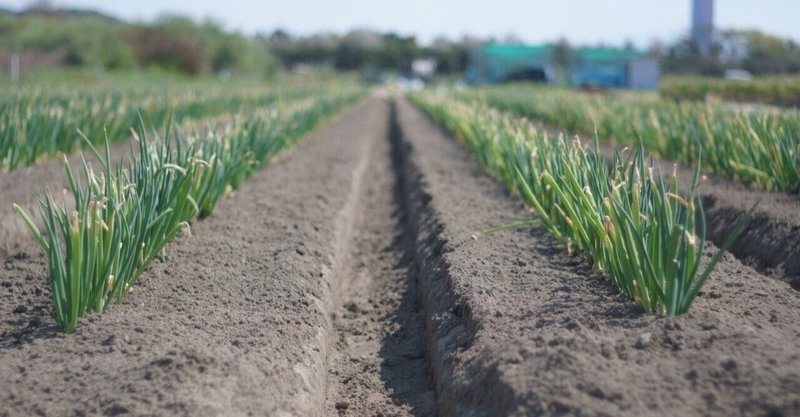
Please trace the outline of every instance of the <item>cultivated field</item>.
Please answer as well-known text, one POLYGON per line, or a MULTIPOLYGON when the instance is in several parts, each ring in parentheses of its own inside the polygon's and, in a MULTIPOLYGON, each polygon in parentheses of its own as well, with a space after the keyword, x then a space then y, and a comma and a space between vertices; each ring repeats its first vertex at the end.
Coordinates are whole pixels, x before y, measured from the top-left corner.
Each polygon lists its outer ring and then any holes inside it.
POLYGON ((676 100, 696 100, 719 99, 747 103, 758 103, 797 108, 800 104, 800 79, 795 76, 772 76, 770 77, 761 77, 750 80, 727 80, 705 77, 669 77, 664 80, 659 87, 659 94, 664 98, 676 100))
POLYGON ((282 87, 175 87, 166 94, 124 85, 76 93, 69 89, 4 92, 0 120, 0 207, 0 344, 0 416, 146 415, 361 416, 693 415, 800 416, 800 123, 788 115, 738 114, 716 108, 522 88, 415 93, 408 97, 391 90, 364 91, 347 83, 297 83, 282 87), (596 130, 598 141, 572 139, 596 130), (172 113, 172 129, 162 128, 172 113))

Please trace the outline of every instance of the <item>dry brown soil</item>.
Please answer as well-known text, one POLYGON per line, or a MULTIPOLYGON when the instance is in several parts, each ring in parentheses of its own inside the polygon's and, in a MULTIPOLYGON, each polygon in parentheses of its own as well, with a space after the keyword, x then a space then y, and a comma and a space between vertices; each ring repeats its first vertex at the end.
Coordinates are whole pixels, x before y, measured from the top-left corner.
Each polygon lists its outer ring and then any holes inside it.
MULTIPOLYGON (((20 240, 0 268, 0 416, 516 416, 539 415, 623 416, 800 416, 800 292, 726 255, 689 314, 673 319, 643 313, 577 256, 568 255, 538 226, 491 234, 480 231, 533 216, 480 168, 463 147, 406 101, 374 95, 343 113, 219 204, 214 215, 196 225, 191 234, 168 246, 166 260, 152 264, 125 303, 81 322, 75 335, 59 334, 51 316, 43 255, 30 241, 20 240)), ((39 189, 43 181, 20 178, 16 186, 39 189)))

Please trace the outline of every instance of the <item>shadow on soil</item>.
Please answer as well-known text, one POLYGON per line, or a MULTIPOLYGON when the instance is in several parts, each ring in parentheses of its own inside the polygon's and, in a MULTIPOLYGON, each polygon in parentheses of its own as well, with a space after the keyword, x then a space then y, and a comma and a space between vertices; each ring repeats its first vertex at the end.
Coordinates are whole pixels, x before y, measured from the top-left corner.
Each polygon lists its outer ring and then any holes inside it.
MULTIPOLYGON (((60 330, 53 320, 49 289, 46 276, 37 276, 33 274, 26 274, 25 278, 19 277, 19 280, 5 280, 0 283, 0 290, 9 292, 13 298, 12 302, 2 308, 8 309, 11 314, 6 315, 6 328, 0 335, 0 350, 14 349, 37 340, 54 338, 61 334, 60 330)), ((9 270, 16 270, 15 263, 30 263, 29 255, 24 252, 17 252, 6 258, 3 263, 3 267, 9 270)))
POLYGON ((401 176, 404 168, 400 148, 400 132, 396 117, 395 103, 392 103, 388 136, 391 143, 391 158, 394 175, 392 191, 395 206, 392 216, 401 227, 393 239, 391 247, 386 249, 402 253, 402 257, 393 268, 401 268, 407 271, 400 286, 403 290, 400 307, 385 318, 394 324, 394 331, 383 338, 379 355, 382 360, 380 376, 383 383, 395 403, 407 405, 414 416, 435 416, 436 398, 432 385, 430 370, 425 357, 424 340, 424 321, 418 299, 418 270, 414 261, 414 245, 408 210, 405 204, 404 190, 401 176))

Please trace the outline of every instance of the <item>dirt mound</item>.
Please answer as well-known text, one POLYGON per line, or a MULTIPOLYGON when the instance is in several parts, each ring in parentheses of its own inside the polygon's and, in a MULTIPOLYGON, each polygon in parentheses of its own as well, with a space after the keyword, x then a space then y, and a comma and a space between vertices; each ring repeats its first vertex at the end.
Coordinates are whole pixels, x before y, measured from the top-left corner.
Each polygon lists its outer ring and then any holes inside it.
POLYGON ((420 288, 426 315, 426 346, 438 394, 441 416, 559 415, 600 415, 627 416, 656 415, 800 415, 800 295, 782 282, 761 275, 729 255, 724 258, 689 314, 672 319, 644 313, 615 292, 610 282, 588 269, 581 259, 567 255, 540 226, 487 236, 479 231, 532 216, 474 163, 465 150, 420 112, 401 101, 398 119, 407 156, 408 199, 413 208, 418 258, 422 266, 420 288))
POLYGON ((348 216, 359 165, 364 167, 368 138, 385 136, 386 104, 372 100, 355 107, 298 147, 295 153, 253 177, 239 191, 221 201, 214 215, 196 225, 191 236, 168 246, 166 262, 155 262, 143 276, 124 305, 113 306, 106 314, 82 321, 75 335, 58 334, 50 312, 44 259, 39 249, 29 245, 7 259, 0 272, 0 415, 16 416, 131 415, 198 416, 235 415, 324 415, 326 362, 331 327, 330 316, 332 276, 336 266, 337 228, 348 216))
POLYGON ((197 224, 191 234, 168 246, 166 261, 153 263, 125 304, 83 321, 74 335, 59 334, 51 315, 45 260, 32 241, 21 241, 0 268, 0 416, 150 415, 209 416, 433 415, 456 416, 594 415, 600 416, 695 415, 800 416, 800 293, 726 255, 688 315, 670 319, 641 312, 580 258, 568 254, 539 226, 488 234, 481 231, 532 217, 531 213, 483 171, 467 151, 419 111, 400 98, 392 112, 388 99, 372 96, 339 117, 219 204, 213 216, 197 224))

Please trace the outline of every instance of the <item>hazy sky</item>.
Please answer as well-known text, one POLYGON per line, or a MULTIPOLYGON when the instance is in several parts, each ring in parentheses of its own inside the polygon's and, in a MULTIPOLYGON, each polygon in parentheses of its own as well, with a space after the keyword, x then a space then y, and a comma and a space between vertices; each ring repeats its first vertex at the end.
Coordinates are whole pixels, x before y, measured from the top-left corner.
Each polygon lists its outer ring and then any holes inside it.
MULTIPOLYGON (((528 42, 543 42, 563 36, 575 43, 608 43, 619 44, 628 39, 643 47, 653 39, 672 40, 688 30, 690 15, 690 0, 394 0, 299 0, 277 1, 211 0, 55 0, 53 4, 96 8, 126 19, 150 19, 164 12, 177 12, 199 18, 211 17, 223 23, 227 28, 240 30, 246 33, 269 32, 278 27, 302 34, 324 31, 343 32, 352 28, 370 28, 417 35, 424 43, 439 35, 457 38, 464 34, 474 34, 482 37, 492 35, 502 39, 511 33, 528 42)), ((715 19, 718 27, 755 28, 771 33, 800 40, 800 0, 715 0, 715 19)), ((29 4, 31 0, 0 0, 0 6, 17 9, 29 4)))

